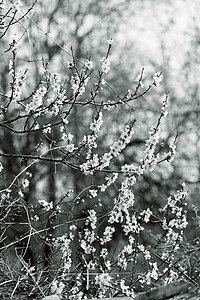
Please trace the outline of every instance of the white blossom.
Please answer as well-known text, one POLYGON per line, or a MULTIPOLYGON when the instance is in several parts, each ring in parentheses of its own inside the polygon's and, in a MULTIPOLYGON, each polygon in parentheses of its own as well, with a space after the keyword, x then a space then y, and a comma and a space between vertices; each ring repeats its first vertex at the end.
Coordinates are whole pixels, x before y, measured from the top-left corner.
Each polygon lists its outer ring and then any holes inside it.
POLYGON ((109 45, 112 45, 114 41, 113 41, 112 37, 111 39, 108 39, 107 42, 109 45))
POLYGON ((90 70, 92 67, 93 69, 93 62, 89 60, 86 60, 85 65, 86 68, 90 70))
POLYGON ((110 69, 110 60, 108 58, 102 57, 100 61, 101 61, 102 64, 101 69, 103 73, 108 73, 110 69))
POLYGON ((161 72, 159 71, 157 72, 153 75, 153 78, 155 86, 159 86, 160 84, 161 81, 162 83, 163 77, 163 76, 161 72))

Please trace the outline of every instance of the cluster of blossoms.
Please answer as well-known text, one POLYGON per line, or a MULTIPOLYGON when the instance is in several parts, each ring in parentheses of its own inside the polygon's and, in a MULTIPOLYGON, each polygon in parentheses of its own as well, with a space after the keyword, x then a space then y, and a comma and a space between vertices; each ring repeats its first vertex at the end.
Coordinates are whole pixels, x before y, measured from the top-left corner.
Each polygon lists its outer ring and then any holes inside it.
POLYGON ((110 242, 112 239, 114 231, 115 233, 115 228, 111 226, 106 226, 104 232, 103 231, 103 236, 104 237, 100 238, 100 244, 103 245, 106 243, 110 242))
MULTIPOLYGON (((154 73, 153 78, 153 83, 155 86, 159 86, 163 79, 163 77, 162 72, 158 71, 159 72, 154 73)), ((138 82, 138 87, 144 88, 145 86, 143 82, 142 81, 142 74, 138 74, 135 80, 135 82, 138 82)))
POLYGON ((167 97, 163 100, 163 104, 161 110, 161 115, 165 118, 166 118, 168 114, 167 107, 168 106, 167 103, 168 98, 167 97))
POLYGON ((83 250, 85 254, 91 254, 95 252, 96 252, 96 248, 92 246, 92 244, 95 240, 96 236, 95 238, 95 233, 92 231, 86 228, 85 230, 84 228, 84 233, 79 237, 81 238, 80 245, 83 250))
POLYGON ((167 159, 167 161, 172 162, 174 159, 176 152, 176 145, 177 144, 173 143, 169 145, 170 150, 168 152, 163 154, 162 157, 163 159, 167 159))
POLYGON ((132 257, 133 254, 135 250, 135 240, 133 236, 131 234, 129 237, 129 243, 126 245, 124 247, 120 252, 117 257, 117 265, 121 268, 125 270, 127 269, 128 265, 128 257, 132 257))
POLYGON ((43 210, 48 211, 53 209, 53 202, 51 202, 53 201, 49 202, 44 199, 40 199, 42 200, 38 200, 38 201, 40 205, 43 210))
MULTIPOLYGON (((137 166, 133 165, 135 164, 129 164, 131 165, 126 164, 121 168, 122 172, 129 175, 129 177, 125 182, 130 181, 132 186, 134 184, 136 180, 134 174, 134 173, 139 175, 143 174, 146 169, 148 169, 151 171, 153 171, 158 161, 159 157, 159 153, 156 153, 156 147, 159 141, 160 136, 160 128, 157 124, 157 126, 152 126, 151 130, 149 132, 149 137, 146 141, 144 153, 145 155, 143 159, 141 161, 141 165, 137 166)), ((174 153, 170 152, 170 159, 172 155, 174 158, 175 150, 175 145, 169 147, 174 150, 174 153)))
POLYGON ((10 0, 10 1, 12 5, 12 9, 17 10, 19 10, 22 5, 23 5, 21 1, 22 0, 10 0))
POLYGON ((160 84, 161 81, 162 83, 163 77, 162 72, 159 71, 157 72, 153 75, 154 84, 155 86, 159 86, 160 84))
POLYGON ((47 92, 47 90, 45 86, 40 86, 37 90, 33 96, 32 101, 28 104, 26 106, 26 110, 28 113, 33 112, 37 112, 35 111, 42 107, 44 99, 43 101, 43 99, 47 92))
POLYGON ((72 143, 71 143, 74 137, 75 136, 70 133, 63 132, 61 138, 61 140, 63 140, 65 144, 65 147, 66 151, 71 152, 73 152, 76 148, 74 144, 72 143))
POLYGON ((89 193, 90 191, 90 196, 88 197, 92 198, 95 198, 97 196, 98 192, 96 189, 92 189, 92 191, 90 188, 89 193))
POLYGON ((147 223, 150 221, 150 218, 153 213, 152 212, 148 207, 147 209, 142 211, 140 214, 143 218, 144 222, 147 223))
MULTIPOLYGON (((34 112, 38 111, 37 112, 38 115, 43 114, 49 113, 56 116, 61 110, 63 106, 64 102, 66 98, 65 93, 66 95, 66 91, 62 86, 61 79, 60 75, 56 73, 52 73, 50 74, 48 70, 45 70, 45 75, 47 83, 51 88, 51 90, 47 89, 44 85, 40 85, 33 96, 31 102, 25 106, 27 113, 34 112), (46 101, 47 106, 45 108, 45 102, 43 97, 47 95, 47 91, 49 96, 46 101)), ((37 127, 34 129, 38 129, 38 125, 37 127)))
POLYGON ((185 215, 183 215, 187 212, 184 210, 183 209, 186 204, 184 201, 187 195, 187 191, 185 189, 185 185, 183 182, 181 190, 177 191, 177 192, 174 196, 174 198, 170 197, 168 197, 167 202, 168 203, 164 206, 163 211, 165 211, 168 209, 170 209, 173 215, 177 218, 176 220, 174 219, 169 222, 168 226, 170 227, 174 227, 174 225, 177 229, 181 229, 186 228, 187 224, 185 221, 184 222, 180 222, 184 220, 185 220, 185 215))
POLYGON ((110 69, 110 60, 108 58, 104 57, 102 57, 100 61, 102 64, 101 69, 103 73, 108 73, 110 69))
POLYGON ((104 168, 109 166, 112 159, 112 158, 117 157, 131 140, 132 137, 134 133, 134 129, 128 125, 127 125, 123 128, 123 132, 121 134, 120 138, 110 146, 110 150, 108 153, 104 153, 102 157, 100 159, 100 163, 99 170, 103 170, 104 168))
POLYGON ((51 94, 52 94, 47 100, 48 108, 48 112, 52 115, 58 115, 62 108, 66 98, 66 91, 62 86, 61 78, 60 74, 54 73, 50 74, 46 74, 46 77, 48 80, 52 90, 51 89, 51 94))
POLYGON ((87 161, 81 165, 80 166, 81 170, 85 175, 92 174, 94 173, 95 169, 100 170, 102 170, 106 167, 110 165, 111 160, 115 157, 117 157, 130 141, 134 132, 133 128, 128 125, 126 125, 118 141, 114 142, 110 147, 110 151, 105 153, 99 158, 97 154, 92 154, 92 148, 96 148, 97 146, 96 142, 95 141, 97 137, 97 132, 99 132, 100 127, 102 124, 102 118, 99 117, 95 122, 91 124, 90 128, 94 130, 94 134, 87 137, 85 137, 84 142, 86 141, 90 142, 86 145, 90 146, 86 157, 87 161))
POLYGON ((96 211, 93 209, 89 210, 88 211, 89 216, 88 214, 88 216, 85 224, 87 225, 89 224, 93 230, 94 228, 95 230, 97 221, 96 211))
POLYGON ((120 210, 126 212, 124 213, 128 212, 128 209, 132 207, 133 207, 135 201, 133 192, 131 190, 132 186, 136 183, 136 177, 133 175, 135 174, 131 174, 127 176, 126 176, 124 180, 122 181, 119 196, 117 201, 120 206, 120 210))
POLYGON ((86 157, 87 161, 81 165, 80 166, 81 171, 84 172, 85 175, 92 174, 93 174, 95 169, 99 164, 99 158, 97 154, 93 154, 93 151, 91 151, 95 148, 97 148, 97 145, 96 140, 98 136, 98 134, 103 123, 102 112, 99 112, 98 115, 90 125, 90 128, 92 132, 90 135, 86 136, 84 136, 82 142, 88 149, 86 157))
POLYGON ((12 77, 13 78, 12 89, 12 98, 14 102, 21 100, 22 90, 22 89, 25 85, 26 74, 26 70, 24 71, 20 71, 16 73, 14 69, 14 65, 12 60, 10 60, 9 67, 9 73, 12 77))
POLYGON ((134 174, 132 173, 136 173, 136 166, 133 164, 124 164, 121 168, 121 170, 124 174, 129 175, 134 174))
POLYGON ((119 195, 114 201, 115 205, 111 212, 110 212, 108 221, 110 224, 117 223, 121 223, 122 225, 123 233, 129 237, 129 244, 124 246, 117 258, 117 263, 121 268, 126 269, 128 264, 127 257, 133 253, 135 239, 133 237, 134 234, 138 234, 144 229, 139 222, 143 221, 148 223, 151 215, 151 211, 147 209, 147 210, 143 212, 138 216, 132 211, 133 206, 135 201, 133 192, 131 191, 131 187, 135 184, 136 180, 135 176, 130 171, 127 176, 122 183, 119 195))
POLYGON ((69 236, 67 233, 63 235, 60 237, 56 238, 54 242, 54 246, 60 249, 61 253, 62 264, 63 264, 62 268, 63 268, 62 272, 63 274, 67 271, 69 271, 72 265, 72 248, 71 244, 74 238, 74 236, 72 232, 71 231, 69 236))
POLYGON ((85 91, 85 89, 89 79, 89 78, 90 77, 85 74, 81 76, 77 73, 75 73, 74 76, 71 76, 71 85, 73 92, 74 96, 78 96, 82 95, 85 91))
POLYGON ((54 280, 51 285, 51 290, 50 288, 51 293, 57 295, 61 295, 63 292, 65 285, 62 281, 54 280))
POLYGON ((85 67, 89 70, 93 68, 93 62, 87 59, 85 63, 85 67))
POLYGON ((186 205, 185 200, 187 193, 185 189, 185 184, 183 184, 181 189, 173 196, 175 197, 169 197, 165 206, 161 210, 168 216, 162 218, 162 228, 164 229, 165 233, 159 243, 161 243, 161 247, 158 253, 161 254, 161 259, 167 263, 168 267, 163 270, 159 270, 156 262, 149 261, 151 258, 149 251, 145 249, 143 245, 138 245, 139 250, 143 252, 144 256, 147 260, 149 265, 149 269, 147 273, 142 275, 140 279, 140 283, 149 285, 153 282, 157 281, 160 276, 165 280, 165 283, 169 283, 177 279, 179 274, 178 269, 174 271, 173 268, 173 262, 175 258, 175 252, 179 249, 180 243, 183 238, 183 229, 187 227, 186 211, 183 207, 186 205))
POLYGON ((74 144, 75 143, 72 143, 74 136, 74 135, 69 132, 67 132, 67 128, 66 127, 69 123, 69 121, 65 118, 62 119, 63 125, 60 126, 61 139, 64 143, 65 150, 72 153, 75 149, 77 149, 74 144))
POLYGON ((138 247, 139 250, 143 253, 144 257, 146 260, 150 260, 151 259, 151 255, 149 251, 150 250, 145 249, 144 245, 139 244, 138 247))
POLYGON ((113 184, 114 184, 114 183, 118 177, 118 173, 113 173, 111 177, 106 176, 105 178, 105 182, 101 185, 97 187, 102 191, 100 192, 104 192, 107 188, 113 184))
POLYGON ((177 280, 178 280, 179 276, 179 273, 176 271, 172 269, 166 268, 163 270, 163 274, 167 273, 167 276, 165 277, 164 284, 169 284, 177 280))
MULTIPOLYGON (((138 82, 138 86, 140 86, 142 88, 146 87, 145 86, 143 82, 142 81, 141 75, 139 74, 138 74, 135 80, 135 82, 138 82)), ((132 90, 129 90, 129 95, 131 91, 132 90)))
POLYGON ((76 284, 72 287, 70 291, 70 295, 67 295, 66 299, 73 300, 82 300, 84 296, 84 294, 82 290, 82 277, 83 277, 81 273, 78 273, 75 279, 76 284))
POLYGON ((94 121, 90 124, 90 128, 94 135, 98 135, 97 134, 100 130, 101 127, 103 123, 102 114, 102 112, 99 112, 98 117, 94 119, 94 121))
MULTIPOLYGON (((163 218, 162 223, 162 227, 165 231, 165 240, 164 240, 166 247, 169 245, 173 246, 173 250, 175 250, 179 249, 179 245, 182 240, 183 236, 183 230, 187 227, 188 223, 187 218, 187 212, 184 208, 186 205, 185 199, 187 194, 187 192, 185 189, 185 184, 182 184, 182 188, 175 194, 173 198, 169 197, 166 204, 163 208, 162 211, 167 212, 168 218, 164 217, 163 218)), ((163 252, 163 256, 165 257, 167 252, 163 252)))
POLYGON ((147 169, 149 169, 151 171, 153 171, 158 161, 159 157, 159 153, 156 154, 155 149, 156 151, 156 147, 159 141, 160 127, 158 127, 152 126, 151 130, 149 132, 149 138, 146 142, 145 146, 146 146, 144 153, 145 153, 145 156, 140 167, 139 167, 138 171, 141 175, 147 169))
POLYGON ((120 286, 122 293, 128 297, 132 297, 130 298, 134 299, 136 295, 135 294, 134 290, 132 289, 127 285, 125 285, 125 280, 123 279, 121 279, 120 284, 120 286))
MULTIPOLYGON (((127 89, 129 90, 127 91, 125 96, 128 100, 129 99, 133 96, 133 91, 131 89, 127 89)), ((135 79, 135 81, 136 81, 136 80, 135 79)))
MULTIPOLYGON (((49 124, 45 125, 45 127, 43 129, 43 133, 45 134, 49 134, 53 131, 52 130, 51 124, 49 124)), ((37 124, 38 128, 39 128, 39 124, 37 124)), ((37 127, 33 128, 36 129, 37 127)))
POLYGON ((123 225, 123 230, 125 235, 132 233, 130 234, 135 233, 139 234, 143 229, 144 231, 144 226, 143 228, 139 222, 139 218, 137 218, 135 214, 132 214, 132 216, 127 212, 125 216, 125 221, 126 223, 127 224, 123 225))
POLYGON ((103 263, 101 265, 101 269, 104 273, 106 269, 108 272, 112 270, 111 269, 112 265, 110 260, 108 258, 109 253, 108 252, 107 248, 103 248, 103 246, 101 249, 100 256, 103 260, 103 263))
POLYGON ((124 178, 121 183, 121 186, 118 197, 114 199, 115 206, 114 207, 112 211, 110 212, 108 222, 111 224, 115 223, 113 222, 120 223, 124 223, 122 226, 124 234, 128 235, 132 233, 139 233, 143 228, 138 221, 139 219, 136 218, 135 214, 130 215, 129 209, 133 207, 135 202, 135 198, 134 194, 131 189, 134 184, 136 183, 135 170, 135 169, 134 165, 127 165, 126 163, 126 165, 122 167, 122 171, 124 174, 124 178))
POLYGON ((81 165, 80 166, 81 171, 86 175, 91 174, 91 175, 94 174, 95 169, 99 164, 99 159, 97 154, 94 154, 92 158, 86 162, 81 165))
POLYGON ((112 278, 108 273, 105 273, 97 275, 95 277, 95 283, 101 287, 102 286, 106 286, 111 284, 112 278))
POLYGON ((148 285, 150 285, 152 282, 153 279, 154 281, 158 280, 159 276, 159 272, 158 267, 156 262, 149 262, 149 268, 150 270, 145 274, 143 278, 140 279, 140 283, 144 283, 148 285))
POLYGON ((95 283, 98 289, 98 297, 100 298, 104 298, 106 293, 108 289, 110 289, 111 286, 112 288, 112 277, 107 273, 101 273, 103 274, 99 274, 95 276, 95 283))
POLYGON ((85 222, 85 227, 82 233, 80 233, 79 237, 80 245, 84 252, 84 254, 91 254, 95 252, 96 252, 96 249, 93 245, 93 244, 97 237, 96 236, 95 230, 97 226, 97 220, 96 211, 93 209, 89 210, 88 211, 88 216, 85 222))
MULTIPOLYGON (((135 246, 134 241, 133 234, 138 234, 145 229, 141 224, 141 222, 148 223, 153 212, 148 208, 137 215, 132 209, 135 202, 135 198, 133 193, 131 190, 132 186, 136 183, 136 179, 135 174, 137 174, 137 167, 134 166, 134 164, 128 165, 127 164, 122 167, 122 171, 125 177, 121 184, 121 188, 119 193, 118 198, 114 199, 114 203, 115 203, 114 207, 110 213, 108 221, 110 224, 117 223, 121 223, 124 234, 129 237, 129 244, 124 246, 124 247, 120 252, 117 258, 117 264, 122 268, 126 270, 128 263, 128 258, 134 251, 135 246)), ((149 260, 151 257, 149 251, 145 249, 143 245, 137 246, 144 255, 145 259, 149 260)), ((113 226, 109 228, 114 228, 113 226)), ((104 233, 106 234, 106 230, 104 233)))

